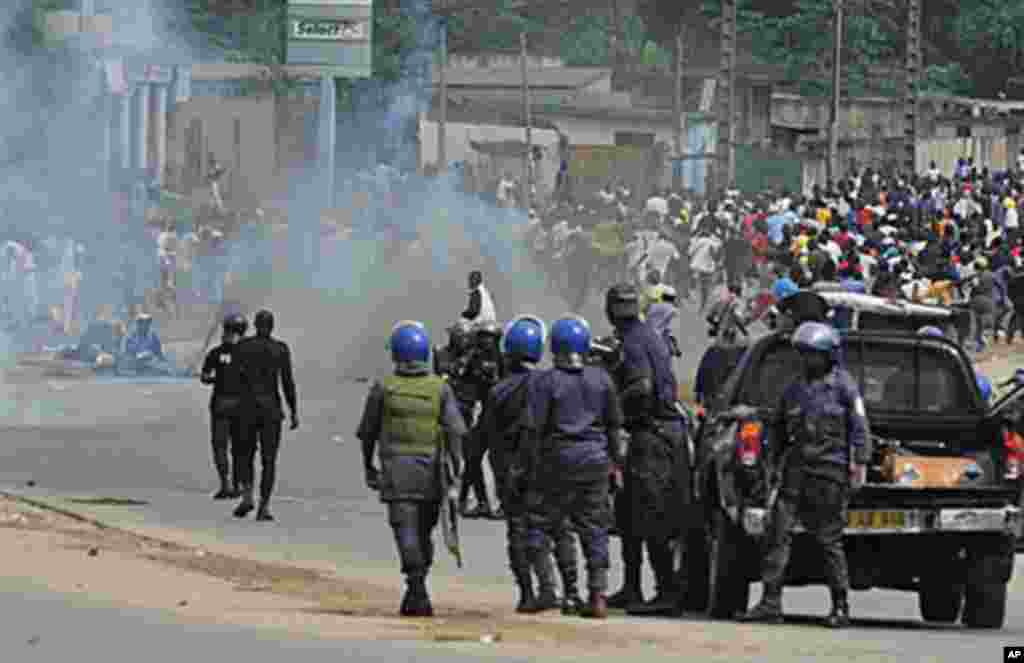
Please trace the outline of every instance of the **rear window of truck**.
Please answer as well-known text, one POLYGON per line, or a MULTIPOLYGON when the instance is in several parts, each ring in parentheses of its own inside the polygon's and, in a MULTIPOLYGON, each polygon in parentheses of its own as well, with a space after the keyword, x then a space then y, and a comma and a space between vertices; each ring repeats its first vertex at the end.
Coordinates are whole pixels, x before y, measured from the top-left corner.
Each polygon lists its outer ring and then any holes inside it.
MULTIPOLYGON (((968 415, 973 413, 972 396, 957 358, 942 348, 923 346, 902 346, 856 341, 844 348, 844 365, 858 383, 868 410, 912 413, 929 412, 944 415, 968 415)), ((784 341, 766 349, 760 360, 749 367, 740 391, 740 402, 762 408, 773 408, 777 406, 786 387, 797 378, 801 370, 801 362, 797 351, 784 341)))

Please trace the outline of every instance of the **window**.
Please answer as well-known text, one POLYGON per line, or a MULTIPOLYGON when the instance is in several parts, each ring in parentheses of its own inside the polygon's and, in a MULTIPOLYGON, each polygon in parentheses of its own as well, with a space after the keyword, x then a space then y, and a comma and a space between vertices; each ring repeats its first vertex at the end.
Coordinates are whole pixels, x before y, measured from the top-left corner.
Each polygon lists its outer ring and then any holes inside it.
POLYGON ((655 133, 618 132, 614 133, 615 146, 624 146, 644 148, 653 148, 655 141, 655 133))
MULTIPOLYGON (((973 412, 971 395, 956 357, 939 348, 919 347, 910 352, 905 345, 891 346, 862 341, 844 349, 844 365, 858 383, 868 410, 892 412, 913 412, 921 410, 944 415, 967 415, 973 412)), ((802 364, 797 352, 786 342, 781 342, 765 352, 750 378, 744 378, 745 385, 739 401, 756 407, 772 408, 777 406, 785 389, 799 376, 802 364)))

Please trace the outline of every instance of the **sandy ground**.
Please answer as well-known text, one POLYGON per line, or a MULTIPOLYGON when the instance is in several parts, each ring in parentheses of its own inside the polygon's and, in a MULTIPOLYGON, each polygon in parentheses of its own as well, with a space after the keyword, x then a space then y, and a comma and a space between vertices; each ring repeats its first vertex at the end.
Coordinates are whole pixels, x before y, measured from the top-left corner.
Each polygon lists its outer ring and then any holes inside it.
MULTIPOLYGON (((0 501, 0 549, 5 550, 3 572, 13 577, 30 577, 51 592, 105 601, 131 609, 160 609, 185 623, 263 627, 296 636, 348 640, 410 640, 425 643, 500 643, 502 655, 512 656, 557 650, 556 659, 634 655, 646 658, 695 653, 703 660, 768 659, 779 644, 770 627, 750 627, 727 622, 614 620, 606 622, 590 622, 558 616, 520 617, 507 606, 496 609, 494 597, 483 601, 478 593, 449 587, 437 606, 438 618, 423 620, 403 620, 393 617, 395 606, 372 597, 392 595, 374 584, 374 578, 354 580, 316 571, 254 562, 97 526, 2 497, 0 501)), ((800 628, 800 638, 786 646, 786 660, 835 658, 865 660, 890 660, 897 650, 859 638, 847 639, 823 628, 800 628)))

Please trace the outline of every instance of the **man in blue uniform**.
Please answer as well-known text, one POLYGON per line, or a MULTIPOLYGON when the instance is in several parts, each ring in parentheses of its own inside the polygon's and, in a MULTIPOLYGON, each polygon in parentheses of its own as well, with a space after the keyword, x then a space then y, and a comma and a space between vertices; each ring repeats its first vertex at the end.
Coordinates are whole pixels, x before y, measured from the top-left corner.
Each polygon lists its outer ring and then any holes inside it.
POLYGON ((607 617, 607 592, 609 561, 609 490, 611 463, 621 463, 623 454, 622 415, 615 388, 607 371, 584 365, 583 358, 590 351, 591 332, 585 320, 575 317, 559 319, 551 328, 551 345, 555 368, 540 373, 530 381, 525 427, 524 449, 519 462, 528 477, 527 492, 536 491, 540 506, 540 517, 530 523, 529 548, 533 557, 547 553, 548 541, 561 541, 571 524, 579 537, 586 561, 589 601, 578 611, 581 616, 602 619, 607 617))
POLYGON ((246 392, 238 361, 234 357, 235 348, 245 335, 248 325, 246 318, 240 315, 231 315, 223 321, 223 342, 208 353, 202 365, 200 383, 213 386, 209 407, 211 419, 211 435, 214 463, 220 482, 220 488, 212 497, 216 500, 239 498, 241 491, 239 458, 241 454, 241 416, 246 392))
MULTIPOLYGON (((534 367, 542 360, 547 331, 542 320, 532 316, 520 316, 509 323, 504 333, 504 357, 507 377, 492 389, 485 404, 478 433, 490 440, 490 458, 507 524, 508 556, 520 593, 517 611, 530 614, 558 608, 558 598, 555 591, 555 574, 550 552, 531 558, 527 546, 528 529, 524 477, 512 469, 521 450, 523 430, 522 422, 527 402, 529 382, 535 374, 534 367), (533 574, 538 580, 539 592, 534 591, 533 574)), ((566 582, 565 595, 578 602, 575 547, 571 534, 566 533, 557 548, 560 569, 571 569, 570 578, 566 582)))
POLYGON ((799 326, 791 338, 804 363, 804 372, 784 391, 774 424, 771 440, 777 440, 775 463, 784 462, 782 481, 766 540, 762 598, 754 608, 740 616, 741 621, 779 623, 782 618, 781 600, 791 545, 791 529, 799 519, 823 549, 832 607, 826 623, 833 628, 849 625, 848 589, 849 579, 842 538, 847 521, 847 506, 851 492, 863 485, 871 455, 869 427, 864 403, 855 381, 836 361, 841 341, 835 328, 823 323, 807 322, 799 326))
POLYGON ((614 373, 630 443, 624 474, 624 490, 617 505, 617 521, 622 537, 625 580, 623 589, 610 600, 612 607, 625 607, 633 614, 665 614, 678 611, 681 586, 675 572, 670 542, 686 534, 687 506, 690 502, 690 462, 685 421, 677 406, 677 383, 672 369, 670 352, 663 339, 648 325, 639 319, 639 297, 634 285, 622 284, 610 289, 606 297, 606 315, 622 342, 622 361, 614 373), (656 580, 656 597, 644 604, 641 592, 642 550, 646 546, 656 580))
POLYGON ((401 616, 428 617, 434 614, 426 585, 426 579, 433 562, 434 550, 432 534, 438 522, 443 498, 439 479, 442 448, 449 453, 457 475, 461 474, 462 457, 461 442, 467 431, 454 394, 443 378, 431 374, 429 338, 423 324, 404 320, 396 324, 390 338, 390 348, 395 366, 394 374, 374 384, 368 396, 356 435, 361 440, 366 484, 370 489, 379 491, 381 500, 387 505, 389 523, 393 530, 407 587, 400 609, 401 616), (381 461, 379 470, 374 464, 375 452, 381 461))

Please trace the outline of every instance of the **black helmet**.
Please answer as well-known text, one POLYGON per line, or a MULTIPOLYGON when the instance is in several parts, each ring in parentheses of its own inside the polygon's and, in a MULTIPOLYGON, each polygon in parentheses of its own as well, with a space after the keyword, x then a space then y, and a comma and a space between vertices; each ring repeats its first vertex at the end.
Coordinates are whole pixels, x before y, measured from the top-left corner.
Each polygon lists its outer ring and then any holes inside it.
POLYGON ((248 328, 248 322, 244 315, 238 314, 234 314, 226 317, 223 322, 223 330, 227 333, 234 333, 240 336, 244 336, 248 328))
POLYGON ((606 315, 610 321, 634 319, 638 318, 640 314, 639 294, 635 286, 627 283, 621 283, 610 288, 606 295, 605 310, 606 315))
POLYGON ((269 333, 273 330, 275 321, 273 313, 266 309, 258 311, 254 318, 254 326, 258 332, 262 331, 269 333))

